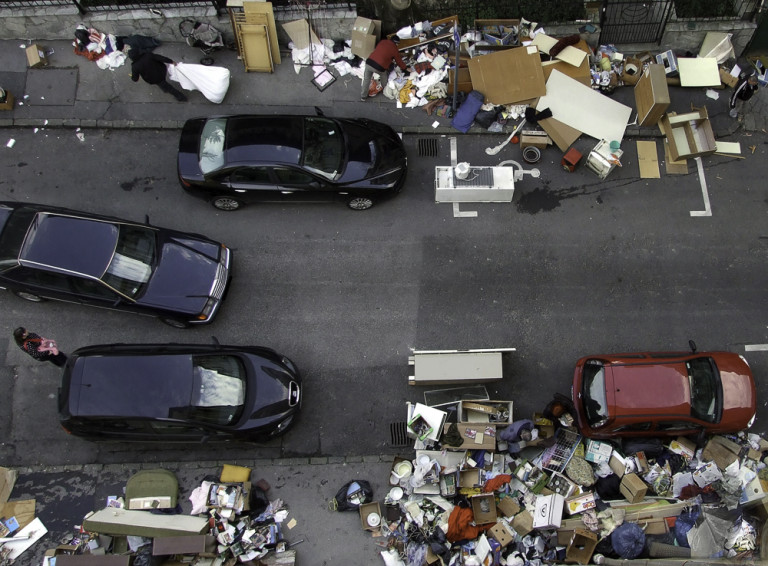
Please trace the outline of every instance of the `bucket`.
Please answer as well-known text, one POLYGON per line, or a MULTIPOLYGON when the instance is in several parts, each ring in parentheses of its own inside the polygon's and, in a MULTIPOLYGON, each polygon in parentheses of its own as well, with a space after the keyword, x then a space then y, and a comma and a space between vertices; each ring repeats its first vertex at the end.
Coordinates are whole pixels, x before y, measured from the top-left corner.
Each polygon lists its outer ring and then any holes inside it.
POLYGON ((615 140, 610 142, 610 150, 615 152, 616 151, 620 149, 620 142, 615 140))
POLYGON ((390 482, 391 485, 397 485, 403 480, 407 480, 411 476, 413 468, 411 462, 406 460, 400 462, 395 465, 391 473, 390 482))
POLYGON ((469 163, 465 162, 462 162, 457 164, 454 170, 455 175, 458 179, 465 180, 469 173, 469 163))
POLYGON ((535 163, 539 161, 541 157, 541 152, 537 147, 531 146, 526 146, 523 151, 523 158, 525 162, 530 164, 535 163))

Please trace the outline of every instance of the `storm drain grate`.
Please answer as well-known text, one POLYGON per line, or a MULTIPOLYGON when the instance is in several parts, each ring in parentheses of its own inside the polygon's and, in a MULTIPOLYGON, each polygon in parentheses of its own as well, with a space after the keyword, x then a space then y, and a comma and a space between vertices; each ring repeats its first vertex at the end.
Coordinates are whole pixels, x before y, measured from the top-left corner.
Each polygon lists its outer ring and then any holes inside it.
POLYGON ((427 139, 418 139, 418 153, 420 157, 436 157, 438 154, 438 139, 434 138, 427 139))
POLYGON ((407 434, 407 423, 404 421, 398 422, 390 423, 391 442, 391 446, 405 446, 410 445, 411 441, 407 434))

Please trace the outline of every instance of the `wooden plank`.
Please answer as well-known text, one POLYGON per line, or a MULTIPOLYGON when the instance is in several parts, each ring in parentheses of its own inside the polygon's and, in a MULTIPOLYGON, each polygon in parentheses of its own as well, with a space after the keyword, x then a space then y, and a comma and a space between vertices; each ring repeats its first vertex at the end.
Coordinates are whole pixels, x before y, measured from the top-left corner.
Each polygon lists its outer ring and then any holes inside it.
MULTIPOLYGON (((276 29, 276 24, 274 16, 273 6, 271 2, 263 2, 245 1, 243 4, 243 10, 247 17, 254 15, 262 15, 266 17, 266 23, 270 42, 272 59, 273 63, 277 64, 281 64, 281 58, 276 29)), ((260 22, 249 22, 246 23, 262 23, 260 22)))
POLYGON ((665 138, 664 142, 666 171, 667 174, 688 174, 688 163, 686 159, 678 160, 676 161, 672 159, 668 142, 665 138))

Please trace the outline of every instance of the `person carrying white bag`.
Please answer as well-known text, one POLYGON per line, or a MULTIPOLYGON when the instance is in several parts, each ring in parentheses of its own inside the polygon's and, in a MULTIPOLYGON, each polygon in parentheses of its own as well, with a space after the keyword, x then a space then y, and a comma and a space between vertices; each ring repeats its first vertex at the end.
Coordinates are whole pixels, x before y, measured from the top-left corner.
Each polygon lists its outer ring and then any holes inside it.
POLYGON ((174 65, 168 65, 168 75, 170 79, 180 84, 184 90, 198 90, 210 101, 217 104, 222 102, 228 90, 230 79, 230 70, 224 67, 208 66, 178 62, 174 65))

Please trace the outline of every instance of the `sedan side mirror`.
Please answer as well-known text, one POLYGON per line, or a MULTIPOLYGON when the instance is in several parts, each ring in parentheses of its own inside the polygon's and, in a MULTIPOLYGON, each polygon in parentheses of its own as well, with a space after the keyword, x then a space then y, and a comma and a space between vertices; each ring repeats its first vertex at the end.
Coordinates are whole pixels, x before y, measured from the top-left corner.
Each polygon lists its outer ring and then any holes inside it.
POLYGON ((689 340, 689 346, 691 350, 692 353, 696 353, 697 349, 696 343, 692 340, 689 340))

